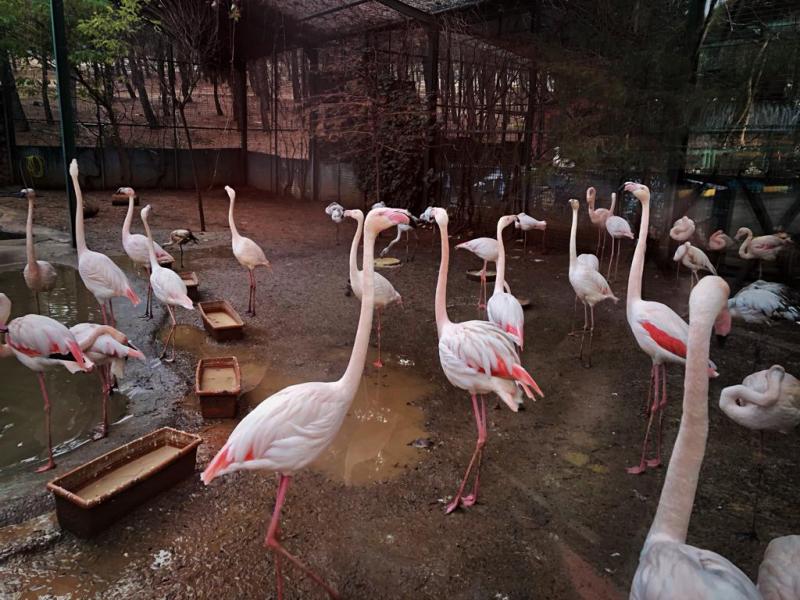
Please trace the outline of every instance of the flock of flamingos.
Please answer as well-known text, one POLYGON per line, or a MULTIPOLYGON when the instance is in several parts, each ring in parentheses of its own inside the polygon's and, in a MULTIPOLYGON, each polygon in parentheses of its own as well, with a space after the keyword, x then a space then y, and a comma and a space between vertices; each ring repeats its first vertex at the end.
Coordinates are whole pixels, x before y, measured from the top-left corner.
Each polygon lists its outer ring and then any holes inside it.
MULTIPOLYGON (((417 219, 406 211, 377 204, 366 214, 333 204, 325 210, 336 223, 348 217, 358 222, 349 257, 350 284, 362 306, 349 363, 340 379, 332 382, 309 382, 290 386, 270 396, 243 418, 201 475, 204 483, 236 470, 265 470, 279 474, 277 496, 265 543, 275 554, 277 597, 283 597, 282 560, 291 562, 334 598, 339 596, 333 588, 281 545, 279 535, 280 515, 293 474, 310 464, 334 439, 356 393, 368 353, 374 311, 378 311, 378 368, 382 309, 402 299, 388 280, 374 271, 375 243, 381 231, 397 227, 395 242, 419 220, 439 226, 441 255, 434 305, 441 367, 451 384, 469 394, 477 428, 477 442, 463 479, 445 513, 472 506, 478 499, 482 456, 487 437, 486 393, 494 393, 513 411, 542 391, 520 360, 525 338, 523 309, 505 281, 504 228, 545 230, 547 224, 524 214, 503 216, 498 221, 496 238, 480 238, 458 245, 484 260, 479 305, 488 318, 453 323, 448 316, 446 300, 449 262, 448 213, 442 208, 430 207, 417 219), (497 263, 494 290, 487 300, 486 271, 489 262, 497 263), (357 254, 363 232, 363 270, 358 269, 357 254)), ((669 235, 681 244, 673 259, 691 270, 695 281, 689 301, 689 324, 665 304, 641 298, 650 209, 650 190, 644 185, 628 182, 619 190, 632 194, 642 206, 642 217, 628 278, 626 314, 634 339, 652 361, 647 404, 647 421, 640 460, 627 471, 635 475, 660 464, 668 364, 685 365, 683 414, 654 521, 646 538, 629 596, 636 599, 755 598, 800 598, 800 536, 781 537, 770 542, 756 584, 722 555, 685 544, 708 433, 708 379, 718 375, 709 357, 710 335, 726 336, 733 316, 755 324, 780 320, 800 321, 800 306, 795 292, 780 284, 757 281, 729 300, 729 288, 705 253, 690 243, 695 227, 687 216, 676 222, 669 235), (699 280, 698 270, 711 271, 711 275, 699 280)), ((99 436, 108 429, 107 400, 115 378, 121 376, 126 358, 145 358, 115 326, 112 299, 124 297, 136 306, 140 301, 123 272, 109 257, 87 248, 77 162, 73 160, 69 169, 77 194, 76 229, 79 275, 102 309, 103 324, 83 323, 70 328, 37 313, 10 319, 11 305, 6 295, 0 293, 0 356, 13 356, 37 374, 44 402, 49 459, 39 472, 55 467, 50 436, 50 404, 42 372, 62 366, 73 372, 97 370, 103 386, 103 421, 99 436)), ((579 202, 573 198, 568 277, 584 310, 580 361, 590 368, 595 304, 607 300, 618 302, 607 280, 618 266, 621 240, 635 237, 627 221, 613 214, 615 194, 610 209, 595 208, 596 191, 589 187, 586 196, 590 219, 598 228, 597 252, 604 252, 606 230, 613 240, 606 278, 601 273, 597 255, 576 253, 579 202)), ((732 420, 752 430, 788 432, 800 424, 800 382, 777 364, 723 390, 718 403, 732 420)), ((150 269, 146 315, 152 316, 151 295, 167 308, 172 326, 160 357, 165 358, 171 342, 174 359, 175 308, 194 309, 184 283, 174 271, 161 265, 174 259, 151 238, 149 205, 140 211, 146 235, 130 233, 134 211, 134 191, 129 188, 119 188, 130 200, 122 231, 122 247, 135 264, 150 269)), ((259 245, 237 232, 234 219, 235 191, 227 187, 233 255, 247 269, 250 289, 248 313, 256 314, 256 266, 271 267, 259 245)), ((50 263, 35 258, 32 231, 34 191, 26 188, 19 195, 28 199, 26 284, 37 295, 54 287, 57 273, 50 263)), ((735 238, 745 238, 738 252, 744 258, 771 260, 791 241, 782 234, 754 238, 749 229, 741 228, 735 238)), ((708 248, 720 254, 735 242, 719 230, 708 240, 708 248)), ((169 245, 181 245, 191 239, 191 231, 175 230, 169 245)))

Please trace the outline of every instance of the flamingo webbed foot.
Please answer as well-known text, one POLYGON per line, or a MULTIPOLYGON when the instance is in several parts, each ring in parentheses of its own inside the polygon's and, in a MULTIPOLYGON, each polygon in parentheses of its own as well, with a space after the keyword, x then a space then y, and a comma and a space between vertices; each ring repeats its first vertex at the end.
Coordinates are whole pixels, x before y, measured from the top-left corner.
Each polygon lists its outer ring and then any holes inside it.
POLYGON ((108 433, 108 428, 105 423, 101 423, 96 426, 92 431, 92 435, 91 437, 92 441, 97 441, 106 437, 108 433))
POLYGON ((636 466, 627 468, 626 470, 628 474, 638 475, 646 471, 646 467, 647 468, 645 463, 641 463, 641 464, 636 466))
POLYGON ((647 467, 652 468, 656 468, 660 467, 662 463, 660 458, 654 458, 652 459, 648 459, 646 462, 647 467))
POLYGON ((42 473, 51 470, 55 468, 56 464, 52 458, 53 457, 51 457, 46 464, 40 467, 35 470, 36 473, 42 473))

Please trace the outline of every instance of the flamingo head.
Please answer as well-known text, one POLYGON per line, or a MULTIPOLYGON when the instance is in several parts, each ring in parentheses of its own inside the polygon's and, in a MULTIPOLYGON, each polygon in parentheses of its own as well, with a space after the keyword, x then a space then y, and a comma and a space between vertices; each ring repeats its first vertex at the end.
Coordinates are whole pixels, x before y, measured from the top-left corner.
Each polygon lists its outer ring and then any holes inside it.
POLYGON ((742 227, 737 230, 736 236, 735 234, 734 239, 737 240, 741 240, 741 239, 746 237, 752 233, 750 229, 746 227, 742 227))
POLYGON ((230 202, 234 202, 236 197, 236 193, 234 189, 229 186, 225 185, 225 190, 228 195, 230 202))
POLYGON ((785 376, 785 369, 780 365, 774 365, 769 368, 767 375, 768 382, 775 381, 779 386, 785 376))
MULTIPOLYGON (((574 212, 578 211, 579 207, 579 201, 573 198, 569 200, 569 202, 570 206, 573 212, 574 212)), ((587 191, 587 195, 588 197, 588 193, 587 191)), ((594 188, 589 188, 592 189, 594 188)))
POLYGON ((16 194, 19 198, 28 199, 35 199, 36 195, 34 188, 23 188, 16 194))
POLYGON ((499 229, 504 229, 513 223, 518 224, 519 220, 517 215, 505 215, 500 218, 498 222, 499 229))
POLYGON ((701 279, 691 292, 689 304, 690 323, 696 320, 714 323, 714 329, 717 336, 723 336, 728 334, 730 330, 730 314, 727 308, 727 303, 730 291, 728 284, 720 277, 711 275, 701 279))
POLYGON ((11 312, 11 308, 12 304, 10 300, 4 293, 0 293, 0 332, 4 332, 8 331, 6 326, 11 312))
POLYGON ((586 199, 588 204, 592 207, 594 207, 596 196, 596 189, 593 187, 589 187, 586 191, 586 199))
POLYGON ((130 187, 121 187, 117 189, 116 193, 128 196, 129 198, 133 198, 135 195, 135 191, 130 187))
POLYGON ((409 214, 406 210, 391 208, 377 208, 370 211, 366 218, 365 229, 375 233, 397 226, 399 224, 409 224, 410 220, 409 214))
POLYGON ((141 218, 144 222, 148 220, 152 210, 151 205, 147 204, 141 211, 141 218))
POLYGON ((351 218, 358 221, 363 220, 364 216, 363 212, 359 209, 351 209, 343 211, 343 217, 351 218))
POLYGON ((427 222, 436 222, 440 226, 445 226, 449 223, 449 218, 446 210, 442 208, 433 206, 426 209, 426 211, 421 215, 420 219, 427 222))
POLYGON ((434 207, 430 207, 426 208, 424 212, 420 215, 419 220, 427 223, 431 223, 435 221, 433 214, 434 207))
POLYGON ((650 191, 648 187, 642 184, 633 182, 626 182, 621 189, 628 192, 633 194, 640 202, 644 202, 649 201, 650 197, 650 191))
POLYGON ((79 170, 77 161, 78 160, 74 159, 70 162, 69 172, 71 177, 73 178, 77 178, 79 174, 79 170))

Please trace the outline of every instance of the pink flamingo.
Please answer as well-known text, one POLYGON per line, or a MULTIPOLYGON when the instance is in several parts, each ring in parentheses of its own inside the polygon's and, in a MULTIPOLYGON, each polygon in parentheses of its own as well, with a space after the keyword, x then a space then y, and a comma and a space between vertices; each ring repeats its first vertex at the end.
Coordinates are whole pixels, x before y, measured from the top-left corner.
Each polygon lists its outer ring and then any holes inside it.
MULTIPOLYGON (((666 363, 685 364, 688 333, 688 324, 671 309, 662 303, 642 300, 641 294, 647 234, 649 223, 649 190, 645 185, 629 182, 624 185, 625 191, 631 192, 642 204, 642 215, 639 234, 630 270, 628 283, 626 315, 631 330, 640 348, 651 358, 652 366, 647 400, 649 417, 643 443, 640 465, 628 468, 628 473, 637 474, 644 472, 646 468, 659 466, 661 462, 663 411, 667 403, 666 386, 666 363), (658 415, 657 453, 655 459, 645 460, 651 426, 656 415, 658 415)), ((725 335, 730 329, 730 315, 725 309, 724 318, 718 325, 718 334, 725 335)), ((717 375, 714 364, 709 361, 709 375, 713 377, 717 375)))
POLYGON ((175 358, 175 330, 177 326, 173 306, 181 306, 189 310, 193 310, 193 301, 188 297, 186 285, 177 273, 160 265, 156 257, 153 240, 148 220, 152 208, 148 204, 141 212, 141 219, 146 231, 150 264, 150 285, 157 299, 166 306, 171 320, 171 328, 159 358, 164 360, 170 341, 172 341, 172 356, 165 362, 172 362, 175 358))
MULTIPOLYGON (((684 216, 675 221, 669 232, 670 238, 680 243, 690 240, 696 229, 694 221, 687 216, 684 216)), ((679 276, 680 262, 676 266, 676 280, 679 276)))
POLYGON ((723 252, 735 244, 734 240, 723 231, 720 229, 712 233, 708 240, 707 247, 710 251, 723 252))
POLYGON ((771 262, 775 261, 780 251, 787 245, 793 243, 792 240, 784 235, 777 234, 754 237, 752 230, 746 227, 741 227, 736 234, 735 239, 738 240, 745 238, 739 248, 739 256, 746 260, 751 260, 755 259, 759 261, 759 280, 762 276, 762 261, 767 261, 771 262))
POLYGON ((256 267, 263 266, 271 271, 272 267, 261 248, 251 239, 240 235, 236 227, 233 215, 236 195, 235 191, 230 186, 224 186, 230 200, 228 217, 232 238, 232 247, 233 253, 239 263, 248 270, 249 278, 249 301, 247 313, 255 317, 256 291, 256 281, 254 271, 256 267))
POLYGON ((521 388, 529 398, 535 398, 531 389, 543 397, 542 391, 530 375, 521 365, 519 356, 510 337, 493 323, 477 320, 454 323, 449 320, 446 307, 446 292, 449 261, 448 218, 447 212, 443 208, 429 207, 421 218, 428 221, 435 220, 440 230, 441 248, 441 260, 437 283, 435 301, 435 312, 439 344, 439 355, 442 368, 450 383, 470 393, 478 434, 475 450, 454 499, 446 506, 446 513, 450 513, 460 506, 471 506, 477 501, 482 451, 487 439, 486 406, 483 394, 494 392, 505 402, 512 411, 517 412, 522 400, 521 388), (474 466, 475 470, 473 489, 469 496, 463 496, 467 481, 474 466), (477 394, 481 394, 481 407, 477 401, 477 394))
POLYGON ((102 421, 98 432, 94 435, 94 439, 101 439, 107 435, 108 427, 108 400, 113 384, 112 376, 119 379, 123 376, 125 363, 128 358, 144 360, 144 354, 131 345, 125 334, 109 326, 100 325, 89 323, 82 323, 69 328, 84 353, 95 365, 101 381, 102 399, 102 421))
POLYGON ((237 425, 225 444, 208 465, 201 477, 206 486, 216 477, 239 470, 264 470, 278 472, 279 480, 276 502, 266 538, 266 545, 275 555, 277 597, 282 599, 283 585, 280 563, 282 557, 289 560, 334 598, 339 597, 332 588, 280 544, 279 537, 280 514, 293 474, 311 463, 331 443, 338 432, 359 386, 368 349, 374 305, 374 248, 377 235, 382 231, 409 221, 405 211, 384 208, 371 211, 366 218, 363 260, 364 283, 358 327, 349 363, 343 376, 335 382, 309 382, 287 387, 264 400, 237 425))
POLYGON ((482 270, 480 271, 481 283, 481 290, 479 294, 478 308, 481 310, 486 308, 487 290, 486 273, 488 262, 497 262, 498 258, 499 248, 497 240, 492 238, 481 237, 457 245, 455 249, 463 249, 473 253, 484 261, 482 270))
POLYGON ((606 278, 610 278, 611 271, 615 253, 615 245, 616 247, 616 262, 614 268, 614 274, 613 278, 615 281, 618 271, 619 256, 621 253, 621 242, 622 238, 633 239, 633 234, 629 223, 622 217, 611 215, 606 219, 606 229, 612 240, 612 246, 608 270, 606 278))
POLYGON ((497 270, 493 295, 488 299, 487 310, 488 319, 509 335, 517 346, 522 350, 524 343, 524 316, 522 306, 515 296, 504 290, 505 278, 505 267, 506 259, 502 231, 512 223, 518 223, 518 216, 509 215, 499 218, 497 226, 497 237, 498 249, 497 270))
POLYGON ((53 455, 50 416, 50 402, 44 378, 44 370, 60 366, 73 373, 81 371, 90 371, 94 364, 85 356, 73 334, 64 326, 51 318, 34 314, 18 317, 8 322, 11 311, 11 302, 4 294, 0 294, 0 332, 7 334, 5 342, 7 349, 3 350, 2 356, 9 356, 9 349, 23 365, 37 374, 44 403, 46 434, 48 446, 48 463, 38 468, 35 472, 43 472, 56 467, 53 455))
MULTIPOLYGON (((400 295, 388 280, 379 273, 374 273, 374 306, 377 316, 378 358, 372 364, 377 368, 382 368, 381 351, 382 310, 395 302, 402 306, 402 299, 400 295)), ((357 260, 358 246, 361 238, 364 222, 364 216, 362 210, 355 209, 344 211, 343 216, 354 219, 357 223, 357 228, 351 246, 349 261, 349 275, 351 287, 355 296, 361 301, 363 294, 363 272, 358 269, 357 260)))
MULTIPOLYGON (((611 290, 607 281, 594 266, 593 262, 587 259, 579 262, 576 247, 576 242, 579 201, 571 198, 570 203, 572 211, 572 219, 570 237, 570 250, 569 279, 577 298, 584 304, 584 324, 580 352, 580 360, 583 361, 584 340, 588 329, 589 335, 588 366, 591 367, 591 354, 594 325, 594 305, 609 298, 616 303, 618 299, 611 290), (591 314, 591 325, 590 327, 587 311, 588 306, 591 314)), ((595 258, 593 255, 580 255, 595 258)))
POLYGON ((589 187, 586 191, 586 197, 588 213, 592 223, 598 230, 598 237, 595 255, 599 254, 601 261, 604 255, 606 240, 606 223, 609 218, 613 216, 616 203, 616 193, 611 193, 611 204, 609 209, 601 208, 595 208, 596 196, 596 191, 594 187, 589 187))
POLYGON ((727 387, 722 390, 719 401, 719 407, 731 420, 748 429, 759 432, 759 450, 757 466, 758 482, 751 523, 751 535, 755 536, 755 530, 758 500, 763 481, 763 452, 765 431, 776 431, 787 435, 800 424, 800 381, 786 372, 782 366, 774 365, 768 369, 748 375, 741 384, 727 387))
POLYGON ((699 281, 698 271, 703 270, 709 271, 712 275, 717 275, 717 271, 705 253, 701 250, 693 245, 688 240, 678 247, 672 259, 690 270, 692 277, 692 288, 697 280, 699 281))
POLYGON ((73 159, 70 165, 70 175, 72 179, 77 199, 75 219, 76 242, 77 244, 79 273, 86 287, 95 297, 101 308, 104 324, 109 324, 106 306, 107 301, 111 326, 115 324, 112 301, 114 297, 127 297, 135 307, 140 301, 121 269, 107 256, 101 253, 89 250, 86 244, 84 229, 83 206, 83 199, 78 177, 79 173, 77 160, 73 159))
MULTIPOLYGON (((116 193, 127 195, 129 204, 122 230, 122 244, 126 253, 136 266, 149 270, 149 262, 148 241, 145 235, 139 234, 130 234, 134 211, 135 191, 129 187, 120 187, 116 193)), ((154 241, 155 254, 159 264, 168 264, 174 262, 174 258, 154 241)), ((152 309, 152 289, 148 281, 146 308, 143 316, 149 319, 153 318, 152 309)))
POLYGON ((35 254, 33 228, 33 213, 36 194, 33 188, 25 188, 18 193, 19 197, 28 199, 28 207, 26 229, 26 248, 27 262, 22 273, 27 286, 34 294, 37 306, 37 312, 41 313, 39 292, 48 292, 56 286, 57 273, 52 264, 46 261, 37 260, 35 254))
POLYGON ((544 220, 538 220, 530 216, 523 212, 517 215, 517 220, 515 223, 515 229, 523 230, 523 235, 524 241, 523 248, 527 249, 527 233, 531 230, 538 230, 542 231, 541 244, 542 253, 546 251, 545 241, 547 222, 544 220))

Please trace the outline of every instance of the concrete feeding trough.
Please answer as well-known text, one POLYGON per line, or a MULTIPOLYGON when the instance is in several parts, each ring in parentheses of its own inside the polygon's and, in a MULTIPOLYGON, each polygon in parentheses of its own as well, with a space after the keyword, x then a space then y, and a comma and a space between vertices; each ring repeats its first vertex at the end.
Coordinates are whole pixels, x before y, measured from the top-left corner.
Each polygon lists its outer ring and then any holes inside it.
MULTIPOLYGON (((127 194, 122 194, 114 193, 112 196, 112 206, 128 206, 129 202, 127 194)), ((134 197, 134 205, 139 207, 140 203, 140 199, 137 193, 134 197)))
POLYGON ((240 339, 243 337, 243 333, 244 323, 238 314, 226 300, 214 301, 199 302, 197 305, 200 311, 204 326, 208 333, 217 341, 226 341, 240 339))
POLYGON ((127 514, 139 505, 194 473, 197 448, 202 441, 199 436, 165 427, 137 439, 72 470, 48 483, 47 488, 53 493, 59 525, 80 537, 92 537, 127 514))
MULTIPOLYGON (((466 273, 468 279, 474 281, 481 281, 481 274, 480 270, 474 270, 468 271, 466 273)), ((488 270, 486 272, 486 282, 494 282, 496 278, 496 272, 488 270)))
POLYGON ((227 357, 205 358, 198 361, 196 373, 195 391, 200 403, 203 418, 232 418, 236 416, 237 401, 241 391, 241 377, 240 368, 236 357, 227 357))
POLYGON ((178 273, 181 279, 187 287, 187 295, 195 303, 199 301, 199 280, 197 274, 192 271, 184 271, 178 273))

